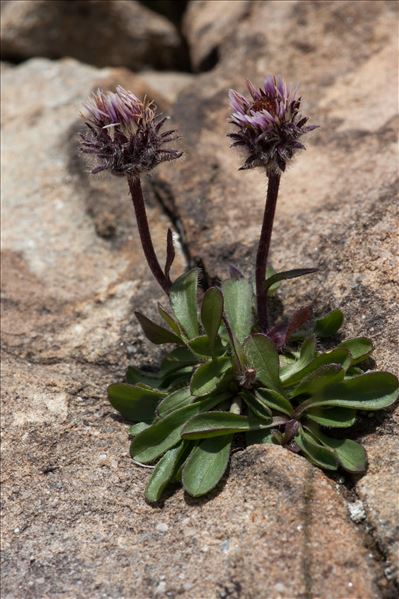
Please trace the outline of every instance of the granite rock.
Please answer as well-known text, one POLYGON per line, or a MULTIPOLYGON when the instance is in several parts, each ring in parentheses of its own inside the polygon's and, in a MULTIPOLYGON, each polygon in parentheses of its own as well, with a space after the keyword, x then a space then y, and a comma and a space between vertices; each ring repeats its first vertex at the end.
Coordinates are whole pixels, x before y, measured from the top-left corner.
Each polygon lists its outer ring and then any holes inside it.
POLYGON ((180 37, 174 25, 165 17, 132 0, 110 0, 106 2, 99 0, 82 1, 54 0, 13 0, 3 5, 1 29, 2 55, 5 59, 20 60, 35 56, 54 58, 69 56, 97 66, 124 66, 134 69, 151 66, 155 68, 172 68, 183 64, 184 60, 180 37))

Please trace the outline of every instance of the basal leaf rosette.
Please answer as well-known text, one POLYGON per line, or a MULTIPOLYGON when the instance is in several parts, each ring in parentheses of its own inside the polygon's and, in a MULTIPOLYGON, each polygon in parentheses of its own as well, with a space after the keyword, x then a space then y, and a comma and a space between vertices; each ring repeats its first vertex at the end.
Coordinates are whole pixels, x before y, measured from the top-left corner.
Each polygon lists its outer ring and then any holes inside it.
POLYGON ((198 271, 194 269, 183 275, 172 285, 169 308, 159 306, 160 323, 156 323, 141 314, 137 315, 144 333, 152 343, 175 346, 166 355, 157 373, 142 371, 132 366, 128 369, 127 382, 110 385, 108 392, 110 403, 133 426, 128 430, 132 439, 130 453, 135 462, 155 466, 145 491, 148 502, 159 502, 168 487, 179 484, 193 497, 202 496, 216 487, 226 471, 232 448, 257 443, 274 443, 300 454, 322 469, 332 471, 340 468, 353 473, 363 472, 367 466, 366 451, 357 441, 342 437, 342 429, 353 427, 359 412, 381 410, 393 404, 398 396, 398 379, 388 372, 365 372, 360 367, 367 359, 374 348, 367 338, 345 340, 329 351, 319 352, 318 347, 324 338, 335 336, 343 321, 342 313, 336 310, 306 325, 304 315, 292 317, 295 322, 263 334, 256 329, 253 307, 255 301, 252 283, 243 278, 234 278, 205 291, 198 306, 198 271))

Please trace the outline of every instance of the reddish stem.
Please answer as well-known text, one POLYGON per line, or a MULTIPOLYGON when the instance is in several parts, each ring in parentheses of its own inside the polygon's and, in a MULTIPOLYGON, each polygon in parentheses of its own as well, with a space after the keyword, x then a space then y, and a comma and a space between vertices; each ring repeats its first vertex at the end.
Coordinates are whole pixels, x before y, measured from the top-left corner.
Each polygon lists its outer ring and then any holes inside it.
POLYGON ((166 294, 169 295, 170 289, 170 284, 158 261, 154 248, 149 228, 147 216, 144 202, 141 184, 139 177, 133 176, 128 176, 128 183, 135 211, 136 219, 142 246, 148 264, 155 278, 166 294))
POLYGON ((261 331, 266 332, 268 328, 267 290, 265 285, 267 265, 275 212, 278 195, 280 179, 280 174, 269 174, 267 195, 261 234, 258 247, 256 262, 256 292, 258 320, 261 331))

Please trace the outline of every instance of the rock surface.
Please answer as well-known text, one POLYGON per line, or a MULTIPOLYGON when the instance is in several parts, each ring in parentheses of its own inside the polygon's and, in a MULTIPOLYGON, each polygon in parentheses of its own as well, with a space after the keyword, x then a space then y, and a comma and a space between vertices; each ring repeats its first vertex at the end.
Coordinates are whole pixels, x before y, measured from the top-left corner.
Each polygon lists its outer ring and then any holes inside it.
MULTIPOLYGON (((173 113, 186 144, 187 155, 181 169, 159 169, 156 183, 165 196, 174 198, 175 208, 186 227, 185 235, 193 260, 204 263, 209 276, 227 277, 228 263, 234 263, 247 273, 251 272, 263 211, 266 181, 260 169, 238 173, 242 158, 238 152, 228 149, 229 113, 226 90, 231 87, 244 91, 246 77, 259 84, 268 73, 281 73, 288 81, 301 82, 304 110, 320 128, 306 137, 307 152, 300 153, 283 177, 272 242, 272 263, 279 271, 302 266, 319 266, 318 275, 283 284, 280 293, 288 314, 301 305, 313 303, 316 313, 340 306, 346 313, 345 336, 367 335, 374 341, 377 366, 398 374, 397 333, 399 323, 397 273, 397 149, 398 109, 396 97, 398 74, 396 29, 397 6, 390 2, 254 2, 238 24, 221 34, 216 17, 225 2, 194 3, 193 12, 201 5, 210 24, 206 34, 218 41, 220 61, 212 71, 198 76, 197 81, 179 95, 173 113)), ((363 432, 371 463, 369 472, 356 486, 366 506, 370 526, 384 553, 397 564, 398 522, 398 488, 395 479, 399 471, 398 453, 392 450, 399 429, 392 424, 399 412, 397 407, 392 414, 370 420, 367 435, 363 432)), ((275 303, 275 315, 281 318, 281 303, 275 303)), ((191 49, 200 52, 200 44, 191 49)))
POLYGON ((172 68, 184 64, 180 38, 174 25, 167 19, 133 0, 92 0, 88 1, 48 0, 12 0, 5 4, 2 11, 1 36, 3 59, 24 59, 34 56, 57 58, 69 56, 97 66, 124 66, 134 69, 151 66, 157 68, 172 68))
MULTIPOLYGON (((152 312, 160 295, 144 264, 124 182, 104 175, 93 178, 76 152, 77 116, 82 101, 93 87, 122 84, 142 94, 158 91, 157 102, 166 110, 175 97, 156 75, 147 81, 121 69, 96 69, 70 61, 35 60, 4 70, 3 87, 3 428, 3 598, 144 597, 299 599, 394 598, 396 474, 399 465, 394 450, 398 413, 379 418, 363 435, 369 451, 370 470, 355 486, 367 516, 358 526, 349 519, 345 497, 334 482, 304 460, 277 447, 253 447, 233 456, 229 477, 210 499, 195 502, 179 491, 155 509, 145 504, 142 497, 149 471, 135 467, 128 456, 126 427, 108 407, 104 391, 108 383, 121 378, 129 360, 142 365, 158 359, 139 335, 132 309, 152 312), (370 549, 370 525, 383 555, 370 549)), ((281 290, 289 312, 296 307, 293 296, 305 303, 316 298, 316 310, 339 305, 347 311, 347 335, 366 334, 375 339, 378 367, 396 371, 394 288, 395 176, 394 152, 396 107, 392 100, 395 75, 393 3, 255 2, 219 44, 221 61, 215 70, 182 87, 173 114, 185 138, 187 156, 172 168, 156 171, 148 185, 149 211, 157 249, 162 254, 168 222, 155 198, 185 220, 185 241, 193 257, 201 256, 209 273, 225 276, 230 261, 249 273, 263 207, 264 181, 260 172, 237 173, 240 157, 228 149, 226 89, 275 71, 301 81, 305 108, 322 127, 308 139, 308 152, 300 155, 284 177, 273 242, 273 263, 279 269, 317 263, 329 273, 287 284, 281 290)))

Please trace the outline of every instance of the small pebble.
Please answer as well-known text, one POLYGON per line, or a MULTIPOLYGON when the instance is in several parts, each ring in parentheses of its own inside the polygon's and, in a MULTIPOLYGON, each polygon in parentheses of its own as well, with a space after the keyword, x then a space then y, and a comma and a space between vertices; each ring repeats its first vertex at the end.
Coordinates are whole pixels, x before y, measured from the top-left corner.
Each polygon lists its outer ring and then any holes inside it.
POLYGON ((362 501, 359 500, 348 504, 348 509, 351 520, 356 523, 359 523, 366 519, 366 515, 362 501))
POLYGON ((168 526, 166 523, 158 523, 156 526, 156 530, 163 533, 167 532, 169 527, 168 526))

